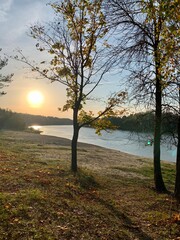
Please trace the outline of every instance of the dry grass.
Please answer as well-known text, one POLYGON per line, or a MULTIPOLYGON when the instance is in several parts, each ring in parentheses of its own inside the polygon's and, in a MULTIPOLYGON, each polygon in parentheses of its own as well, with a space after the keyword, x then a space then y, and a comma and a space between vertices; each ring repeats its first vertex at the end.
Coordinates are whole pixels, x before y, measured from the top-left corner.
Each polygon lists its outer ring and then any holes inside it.
MULTIPOLYGON (((0 141, 0 213, 1 217, 0 228, 0 239, 15 240, 27 239, 50 240, 76 239, 94 240, 139 239, 144 240, 149 239, 179 239, 180 233, 180 213, 175 201, 171 195, 163 194, 157 194, 153 188, 153 178, 152 163, 150 159, 145 159, 135 156, 86 144, 79 144, 78 156, 80 172, 75 176, 69 171, 70 165, 70 141, 65 139, 20 132, 1 132, 0 141)), ((163 163, 163 170, 164 178, 168 188, 173 191, 174 180, 175 176, 175 168, 174 164, 163 163)))

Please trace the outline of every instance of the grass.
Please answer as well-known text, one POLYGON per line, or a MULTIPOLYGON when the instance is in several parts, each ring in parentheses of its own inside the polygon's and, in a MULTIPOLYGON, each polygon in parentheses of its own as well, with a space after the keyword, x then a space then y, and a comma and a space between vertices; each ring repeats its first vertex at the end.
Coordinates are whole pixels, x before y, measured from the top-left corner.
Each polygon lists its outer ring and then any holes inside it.
MULTIPOLYGON (((163 194, 157 194, 153 189, 153 174, 152 163, 148 160, 137 159, 143 163, 138 167, 132 163, 123 165, 123 161, 106 167, 102 163, 106 162, 107 151, 102 149, 92 153, 92 149, 80 147, 79 156, 79 163, 80 169, 78 174, 74 175, 69 171, 70 165, 70 147, 48 144, 40 144, 33 141, 23 141, 13 137, 8 133, 1 133, 0 140, 0 220, 0 240, 29 240, 33 239, 40 240, 59 240, 63 239, 94 240, 98 239, 107 240, 112 240, 121 239, 125 240, 138 239, 142 240, 161 239, 177 239, 180 234, 180 227, 179 210, 174 199, 171 195, 163 194)), ((172 192, 174 183, 175 171, 175 166, 172 164, 163 163, 163 175, 167 186, 172 192)))

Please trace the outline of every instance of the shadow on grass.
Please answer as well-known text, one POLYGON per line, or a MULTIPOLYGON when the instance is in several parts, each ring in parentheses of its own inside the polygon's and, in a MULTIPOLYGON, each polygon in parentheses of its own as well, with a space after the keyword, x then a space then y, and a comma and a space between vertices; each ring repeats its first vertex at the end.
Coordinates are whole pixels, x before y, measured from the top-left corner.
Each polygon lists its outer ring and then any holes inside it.
MULTIPOLYGON (((134 238, 136 238, 140 240, 153 240, 153 238, 152 238, 142 231, 139 226, 138 226, 134 223, 132 221, 129 217, 122 212, 117 209, 112 203, 107 200, 101 198, 93 195, 93 199, 99 204, 106 208, 107 209, 117 218, 121 221, 122 221, 122 227, 134 235, 134 238)), ((82 170, 80 170, 76 176, 77 178, 77 180, 81 187, 87 190, 90 189, 94 189, 98 187, 99 188, 100 186, 94 177, 89 172, 82 170)))
POLYGON ((131 232, 134 236, 140 240, 153 240, 153 238, 152 238, 142 231, 139 227, 135 225, 129 217, 122 212, 115 208, 117 207, 113 206, 114 205, 106 200, 100 198, 96 198, 96 201, 102 205, 109 210, 110 210, 113 215, 123 222, 123 227, 127 230, 131 232))

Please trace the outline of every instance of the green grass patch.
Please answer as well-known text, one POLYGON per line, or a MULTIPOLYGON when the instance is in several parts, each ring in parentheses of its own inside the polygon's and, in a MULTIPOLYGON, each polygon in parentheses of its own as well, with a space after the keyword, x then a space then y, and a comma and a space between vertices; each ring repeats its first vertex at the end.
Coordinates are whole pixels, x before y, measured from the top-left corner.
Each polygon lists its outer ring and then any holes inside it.
MULTIPOLYGON (((163 163, 162 166, 162 174, 164 181, 167 186, 168 189, 172 191, 173 191, 174 186, 175 182, 175 174, 176 170, 175 169, 175 165, 173 164, 169 164, 163 163)), ((143 176, 153 179, 154 175, 154 170, 153 166, 148 166, 150 167, 145 166, 147 167, 143 167, 139 169, 140 172, 143 176)))
POLYGON ((99 187, 99 185, 95 178, 92 174, 87 171, 84 171, 80 170, 77 175, 77 182, 81 185, 79 186, 85 189, 93 189, 99 187))

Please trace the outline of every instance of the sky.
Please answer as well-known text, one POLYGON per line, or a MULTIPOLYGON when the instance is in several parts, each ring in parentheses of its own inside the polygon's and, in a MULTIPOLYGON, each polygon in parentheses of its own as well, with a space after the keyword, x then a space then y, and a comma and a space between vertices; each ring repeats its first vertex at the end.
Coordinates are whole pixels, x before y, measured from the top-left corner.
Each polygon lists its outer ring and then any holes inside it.
MULTIPOLYGON (((0 108, 9 109, 16 112, 35 114, 47 116, 65 117, 72 118, 72 115, 71 111, 65 112, 61 112, 57 109, 66 103, 66 91, 64 86, 59 83, 51 83, 46 79, 39 79, 35 76, 32 73, 28 67, 17 61, 10 59, 7 66, 3 70, 4 75, 12 73, 14 74, 12 83, 7 87, 2 90, 8 93, 0 98, 0 108), (33 91, 38 91, 43 95, 43 99, 39 105, 33 106, 28 100, 28 94, 33 91)), ((47 6, 48 0, 0 0, 0 48, 2 48, 1 57, 5 54, 10 56, 17 54, 17 49, 21 49, 26 57, 33 61, 38 59, 40 52, 36 50, 35 44, 38 43, 27 34, 31 25, 38 22, 42 23, 53 20, 54 14, 50 6, 47 6)), ((106 84, 102 84, 97 88, 95 93, 98 97, 103 98, 118 90, 119 86, 119 81, 117 81, 117 76, 108 74, 106 78, 106 84), (112 85, 113 78, 116 79, 112 85)), ((103 104, 99 102, 100 103, 91 103, 90 109, 96 112, 103 109, 103 104)))

